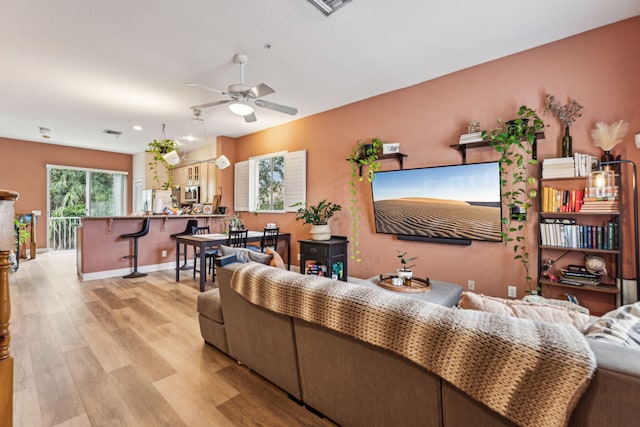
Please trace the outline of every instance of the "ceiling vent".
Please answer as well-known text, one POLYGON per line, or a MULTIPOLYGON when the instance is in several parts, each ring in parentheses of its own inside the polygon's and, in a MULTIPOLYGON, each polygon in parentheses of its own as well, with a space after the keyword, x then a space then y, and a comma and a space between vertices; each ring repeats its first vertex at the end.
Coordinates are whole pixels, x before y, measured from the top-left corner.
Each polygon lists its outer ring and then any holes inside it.
POLYGON ((316 7, 327 16, 331 15, 333 13, 343 6, 352 0, 307 0, 316 7))
POLYGON ((109 129, 105 129, 104 131, 103 129, 103 133, 110 135, 115 135, 113 136, 119 137, 122 133, 123 132, 109 129))

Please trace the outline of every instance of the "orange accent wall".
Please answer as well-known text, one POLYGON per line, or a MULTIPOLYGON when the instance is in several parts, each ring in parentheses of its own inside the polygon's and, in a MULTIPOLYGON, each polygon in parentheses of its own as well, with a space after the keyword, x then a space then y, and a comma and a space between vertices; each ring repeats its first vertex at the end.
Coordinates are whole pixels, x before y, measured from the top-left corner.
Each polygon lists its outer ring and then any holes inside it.
MULTIPOLYGON (((0 188, 10 189, 19 192, 20 196, 15 205, 16 212, 25 213, 37 210, 42 210, 42 219, 38 222, 36 230, 37 248, 47 248, 46 223, 47 197, 47 164, 64 166, 126 171, 132 177, 132 159, 131 155, 27 141, 4 138, 0 138, 0 188)), ((129 178, 128 199, 127 206, 131 207, 131 178, 129 178)))
MULTIPOLYGON (((492 129, 497 118, 512 119, 520 105, 525 104, 543 113, 546 92, 553 94, 564 103, 573 97, 584 106, 583 115, 571 128, 574 151, 600 155, 600 150, 592 144, 590 133, 596 122, 611 122, 623 119, 630 123, 629 133, 622 144, 612 152, 640 164, 640 157, 633 141, 633 134, 640 132, 640 38, 640 16, 403 89, 381 95, 237 139, 236 162, 252 156, 283 150, 308 149, 307 199, 311 204, 325 198, 342 205, 344 210, 332 220, 333 234, 350 236, 352 222, 349 211, 349 163, 345 161, 356 141, 378 137, 385 141, 401 142, 401 152, 406 153, 405 168, 461 163, 460 155, 448 145, 456 143, 460 134, 465 133, 468 121, 479 120, 483 129, 492 129)), ((373 226, 370 187, 366 180, 360 187, 359 200, 362 211, 360 243, 364 259, 361 263, 349 262, 349 274, 358 277, 368 277, 398 268, 396 249, 408 251, 411 256, 418 256, 414 274, 465 285, 468 279, 476 280, 476 292, 506 297, 508 284, 516 284, 520 298, 526 289, 522 266, 512 260, 512 250, 499 243, 476 242, 467 247, 438 244, 399 241, 393 236, 376 234, 373 226)), ((260 228, 268 222, 275 222, 293 235, 293 254, 298 252, 297 239, 308 238, 309 227, 295 222, 293 214, 243 214, 242 218, 252 228, 260 228)), ((563 130, 560 122, 552 115, 542 115, 547 124, 546 137, 539 145, 539 158, 560 157, 559 140, 563 130)), ((491 147, 469 150, 468 163, 498 159, 491 147)), ((631 247, 627 246, 627 262, 626 277, 631 277, 631 247)), ((382 170, 398 168, 394 160, 383 160, 382 170)), ((535 277, 538 251, 532 247, 532 269, 535 277)), ((536 240, 536 228, 531 224, 532 238, 536 240)))

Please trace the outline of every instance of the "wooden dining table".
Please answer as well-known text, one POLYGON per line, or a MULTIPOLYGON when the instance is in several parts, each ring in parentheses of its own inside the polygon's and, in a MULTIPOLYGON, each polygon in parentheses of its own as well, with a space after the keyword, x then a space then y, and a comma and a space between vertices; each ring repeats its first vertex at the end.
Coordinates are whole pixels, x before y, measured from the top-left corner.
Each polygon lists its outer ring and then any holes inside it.
MULTIPOLYGON (((212 247, 223 245, 227 243, 228 235, 225 233, 211 233, 213 234, 191 235, 184 235, 176 236, 176 281, 180 282, 180 244, 190 245, 198 248, 199 252, 199 261, 201 266, 205 265, 206 259, 206 249, 212 247)), ((287 268, 290 269, 290 255, 291 249, 290 240, 291 238, 290 233, 280 233, 278 236, 278 243, 283 242, 286 246, 286 258, 287 268)), ((263 235, 263 231, 248 231, 247 242, 260 242, 263 235)), ((205 289, 206 273, 206 269, 200 268, 199 288, 202 293, 205 289)), ((185 249, 185 259, 187 255, 185 249)))

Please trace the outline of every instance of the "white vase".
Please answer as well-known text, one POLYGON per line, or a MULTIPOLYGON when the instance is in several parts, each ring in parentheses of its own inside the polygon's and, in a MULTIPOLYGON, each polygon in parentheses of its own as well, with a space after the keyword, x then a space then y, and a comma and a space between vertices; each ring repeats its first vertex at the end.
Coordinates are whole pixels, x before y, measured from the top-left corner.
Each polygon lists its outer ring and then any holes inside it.
POLYGON ((409 270, 397 269, 397 273, 398 277, 402 279, 405 286, 410 286, 411 284, 412 274, 412 270, 409 270))
POLYGON ((326 225, 312 225, 310 233, 311 235, 311 239, 320 241, 327 240, 331 240, 331 231, 330 227, 327 223, 326 225))

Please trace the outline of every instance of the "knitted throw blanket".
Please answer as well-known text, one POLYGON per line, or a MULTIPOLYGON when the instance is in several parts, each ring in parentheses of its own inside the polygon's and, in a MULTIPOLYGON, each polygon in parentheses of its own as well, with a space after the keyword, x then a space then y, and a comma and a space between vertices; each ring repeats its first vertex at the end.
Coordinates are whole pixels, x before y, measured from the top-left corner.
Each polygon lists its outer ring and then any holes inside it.
POLYGON ((396 353, 431 371, 506 418, 522 426, 562 426, 567 424, 572 411, 588 385, 596 366, 595 357, 581 333, 571 325, 549 324, 470 310, 453 309, 390 293, 335 281, 326 278, 299 274, 254 263, 247 263, 237 268, 231 280, 231 287, 248 301, 272 311, 313 323, 396 353))

